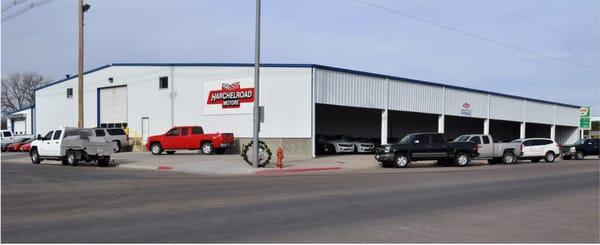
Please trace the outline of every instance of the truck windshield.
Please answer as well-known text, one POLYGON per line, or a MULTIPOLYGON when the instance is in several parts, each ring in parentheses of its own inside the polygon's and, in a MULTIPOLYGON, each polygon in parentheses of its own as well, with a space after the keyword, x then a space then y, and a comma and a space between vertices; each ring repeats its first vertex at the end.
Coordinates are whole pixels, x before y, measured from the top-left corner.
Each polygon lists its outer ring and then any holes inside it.
POLYGON ((398 143, 401 144, 408 144, 412 142, 416 135, 417 134, 409 134, 407 135, 401 139, 398 143))

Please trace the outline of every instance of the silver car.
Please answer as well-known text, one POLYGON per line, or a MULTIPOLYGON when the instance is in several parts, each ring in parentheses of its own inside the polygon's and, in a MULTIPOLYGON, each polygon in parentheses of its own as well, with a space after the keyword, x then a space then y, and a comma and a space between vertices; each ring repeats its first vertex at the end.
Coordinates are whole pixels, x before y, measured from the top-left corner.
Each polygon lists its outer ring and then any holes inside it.
POLYGON ((124 150, 128 150, 130 147, 129 138, 124 129, 120 128, 94 128, 93 131, 96 137, 102 137, 108 142, 115 142, 117 146, 115 152, 119 152, 124 150))

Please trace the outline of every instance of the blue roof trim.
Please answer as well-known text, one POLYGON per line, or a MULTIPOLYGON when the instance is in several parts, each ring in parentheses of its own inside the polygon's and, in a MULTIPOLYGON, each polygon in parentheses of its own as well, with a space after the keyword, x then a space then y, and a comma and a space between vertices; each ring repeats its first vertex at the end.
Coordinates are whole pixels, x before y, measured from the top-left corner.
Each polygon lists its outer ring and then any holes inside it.
MULTIPOLYGON (((68 80, 73 79, 78 77, 78 75, 74 75, 74 76, 57 81, 41 86, 34 89, 34 92, 38 90, 46 88, 60 83, 64 82, 68 80)), ((85 75, 91 73, 107 68, 111 66, 112 65, 105 65, 91 70, 85 71, 83 74, 85 75)))
MULTIPOLYGON (((367 72, 342 68, 315 64, 270 64, 266 63, 261 65, 261 67, 272 67, 295 68, 314 68, 349 73, 359 75, 369 76, 403 81, 427 85, 443 87, 466 91, 489 94, 499 96, 526 100, 575 108, 580 108, 580 105, 575 105, 530 98, 519 96, 500 93, 451 85, 418 80, 395 76, 367 72)), ((198 66, 211 67, 254 67, 254 63, 114 63, 84 72, 84 75, 104 69, 113 66, 165 66, 194 67, 198 66)), ((35 91, 78 77, 74 76, 67 79, 60 80, 35 89, 35 91)))
POLYGON ((34 105, 27 107, 19 109, 19 110, 14 111, 8 114, 10 115, 20 112, 31 109, 35 108, 35 105, 34 105))

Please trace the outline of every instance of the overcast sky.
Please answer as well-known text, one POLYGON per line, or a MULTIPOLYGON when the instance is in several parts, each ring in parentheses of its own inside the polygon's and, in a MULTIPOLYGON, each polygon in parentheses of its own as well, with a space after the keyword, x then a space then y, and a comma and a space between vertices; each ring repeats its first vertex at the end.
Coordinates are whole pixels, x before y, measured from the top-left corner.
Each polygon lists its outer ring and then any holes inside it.
MULTIPOLYGON (((504 43, 565 60, 580 65, 573 65, 503 47, 372 7, 354 0, 262 0, 262 60, 266 63, 313 63, 462 86, 571 104, 594 106, 593 114, 600 116, 600 0, 365 0, 382 6, 504 43)), ((254 0, 87 0, 92 7, 86 15, 86 71, 110 63, 127 62, 254 62, 254 0)), ((2 77, 14 72, 36 71, 57 80, 63 78, 65 74, 75 74, 77 62, 77 0, 54 0, 2 22, 1 38, 2 77)), ((3 17, 26 7, 26 3, 3 12, 3 17)), ((14 0, 2 0, 3 9, 14 0)))

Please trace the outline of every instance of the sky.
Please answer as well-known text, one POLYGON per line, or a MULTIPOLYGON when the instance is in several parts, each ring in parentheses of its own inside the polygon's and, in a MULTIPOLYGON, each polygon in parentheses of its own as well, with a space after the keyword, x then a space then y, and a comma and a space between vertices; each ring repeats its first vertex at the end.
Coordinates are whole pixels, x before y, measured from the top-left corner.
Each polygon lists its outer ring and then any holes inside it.
MULTIPOLYGON (((600 115, 600 0, 363 0, 394 10, 496 41, 567 61, 567 63, 501 46, 373 7, 355 0, 262 0, 261 61, 265 63, 311 63, 385 74, 570 104, 592 106, 593 115, 600 115)), ((92 7, 85 17, 85 70, 113 63, 127 62, 188 63, 219 62, 254 63, 254 40, 255 0, 86 0, 92 7)), ((15 72, 35 71, 56 80, 77 72, 77 0, 54 0, 1 22, 1 68, 3 77, 15 72)), ((27 6, 27 2, 3 13, 3 17, 27 6)), ((2 0, 2 9, 9 5, 14 0, 2 0)), ((38 0, 26 0, 30 2, 46 2, 38 0)))

